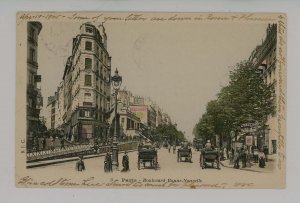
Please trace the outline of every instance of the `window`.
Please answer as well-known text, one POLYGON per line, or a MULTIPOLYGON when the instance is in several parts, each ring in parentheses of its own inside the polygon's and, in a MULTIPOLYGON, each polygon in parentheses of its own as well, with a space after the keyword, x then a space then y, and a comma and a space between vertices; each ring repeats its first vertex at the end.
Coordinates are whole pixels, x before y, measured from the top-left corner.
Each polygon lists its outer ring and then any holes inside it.
POLYGON ((33 62, 35 61, 35 56, 36 52, 35 54, 35 49, 31 48, 30 47, 29 54, 29 60, 33 62))
POLYGON ((125 129, 130 129, 130 122, 131 120, 127 118, 127 128, 125 129))
POLYGON ((92 86, 92 76, 90 75, 85 75, 85 86, 92 86))
POLYGON ((85 69, 91 69, 92 67, 92 59, 90 58, 85 58, 85 69))
POLYGON ((96 54, 98 57, 99 53, 99 48, 100 47, 96 46, 96 54))
POLYGON ((92 50, 92 42, 88 41, 86 41, 85 44, 85 50, 93 51, 92 50))
POLYGON ((83 102, 83 106, 92 106, 92 102, 83 102))
POLYGON ((85 113, 85 111, 84 110, 80 110, 79 115, 80 117, 84 117, 85 113))
POLYGON ((90 116, 90 112, 86 110, 84 113, 86 113, 84 115, 85 117, 89 117, 90 116))
POLYGON ((85 93, 85 97, 90 97, 91 95, 91 93, 85 93))
POLYGON ((86 28, 86 32, 89 33, 93 33, 93 28, 88 26, 86 28))

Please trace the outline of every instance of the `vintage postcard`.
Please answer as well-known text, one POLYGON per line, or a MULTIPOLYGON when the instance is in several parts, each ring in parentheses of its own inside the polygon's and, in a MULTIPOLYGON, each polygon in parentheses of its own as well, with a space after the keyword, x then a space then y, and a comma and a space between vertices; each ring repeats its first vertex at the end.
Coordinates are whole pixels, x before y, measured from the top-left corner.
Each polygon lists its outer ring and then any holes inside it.
POLYGON ((132 188, 190 188, 194 189, 215 188, 285 188, 286 156, 286 54, 287 16, 281 13, 142 13, 76 12, 18 12, 17 17, 17 32, 16 155, 16 187, 132 188))

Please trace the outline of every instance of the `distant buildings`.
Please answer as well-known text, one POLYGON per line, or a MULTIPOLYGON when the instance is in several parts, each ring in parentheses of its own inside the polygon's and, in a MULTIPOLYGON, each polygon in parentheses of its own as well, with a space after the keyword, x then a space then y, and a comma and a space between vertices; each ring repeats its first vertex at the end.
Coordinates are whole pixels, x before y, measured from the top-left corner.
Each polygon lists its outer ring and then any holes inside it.
POLYGON ((159 125, 162 124, 167 123, 171 123, 170 117, 165 113, 164 113, 158 105, 153 102, 150 98, 133 95, 130 91, 126 90, 121 90, 123 91, 119 91, 118 98, 118 99, 122 105, 126 106, 129 111, 135 114, 140 120, 143 125, 153 129, 159 125))
MULTIPOLYGON (((278 82, 279 80, 279 74, 277 66, 276 54, 277 50, 276 51, 277 39, 277 24, 269 24, 266 33, 266 37, 263 41, 262 44, 257 46, 253 51, 249 59, 254 65, 256 69, 260 70, 265 82, 268 84, 273 83, 275 84, 275 95, 278 96, 279 88, 278 82)), ((267 128, 264 134, 263 145, 268 146, 269 150, 269 153, 277 153, 277 148, 278 126, 276 120, 278 115, 271 116, 270 114, 266 123, 267 128)), ((276 108, 276 112, 278 112, 278 105, 276 108)))
POLYGON ((40 111, 43 105, 43 99, 41 94, 41 90, 37 87, 37 83, 41 82, 41 75, 37 75, 38 65, 37 61, 38 53, 38 36, 42 28, 42 24, 39 22, 28 22, 27 25, 27 103, 26 107, 27 115, 26 114, 27 122, 27 131, 26 136, 28 145, 32 141, 34 136, 36 136, 39 132, 39 119, 40 111))

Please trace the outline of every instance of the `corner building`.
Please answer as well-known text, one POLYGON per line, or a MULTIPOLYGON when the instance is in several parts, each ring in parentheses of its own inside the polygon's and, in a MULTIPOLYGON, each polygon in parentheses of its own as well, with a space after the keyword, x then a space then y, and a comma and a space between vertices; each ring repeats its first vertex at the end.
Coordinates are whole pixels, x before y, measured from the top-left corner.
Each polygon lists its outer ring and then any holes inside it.
POLYGON ((67 139, 77 142, 85 142, 96 138, 101 140, 106 139, 109 125, 107 121, 107 114, 110 110, 110 100, 111 86, 110 82, 111 68, 111 58, 107 50, 107 38, 104 27, 101 24, 98 29, 90 23, 85 23, 80 26, 80 34, 73 38, 72 55, 68 58, 63 75, 63 103, 64 113, 62 117, 64 131, 67 139))

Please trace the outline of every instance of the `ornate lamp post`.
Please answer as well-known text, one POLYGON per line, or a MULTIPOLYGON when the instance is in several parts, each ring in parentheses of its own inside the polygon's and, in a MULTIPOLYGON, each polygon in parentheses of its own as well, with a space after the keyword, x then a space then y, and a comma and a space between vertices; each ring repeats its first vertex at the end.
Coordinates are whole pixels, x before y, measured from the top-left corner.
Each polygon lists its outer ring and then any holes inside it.
POLYGON ((118 75, 118 71, 116 68, 115 74, 111 79, 113 88, 115 91, 115 124, 113 140, 111 149, 112 153, 112 163, 113 169, 117 169, 119 165, 118 158, 118 141, 117 124, 117 98, 118 92, 120 88, 122 81, 122 77, 118 75))

